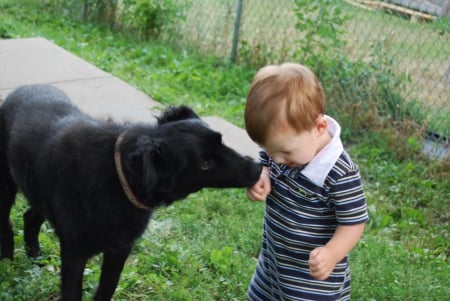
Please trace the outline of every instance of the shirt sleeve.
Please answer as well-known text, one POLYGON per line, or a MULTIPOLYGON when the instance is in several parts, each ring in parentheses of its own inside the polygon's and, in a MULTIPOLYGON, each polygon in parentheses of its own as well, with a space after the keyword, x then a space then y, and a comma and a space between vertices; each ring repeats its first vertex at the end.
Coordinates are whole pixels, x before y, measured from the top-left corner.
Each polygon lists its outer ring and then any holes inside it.
POLYGON ((337 221, 340 225, 351 225, 363 223, 368 221, 368 216, 365 195, 359 170, 355 164, 354 168, 347 171, 338 178, 334 184, 330 192, 330 198, 334 201, 337 221))

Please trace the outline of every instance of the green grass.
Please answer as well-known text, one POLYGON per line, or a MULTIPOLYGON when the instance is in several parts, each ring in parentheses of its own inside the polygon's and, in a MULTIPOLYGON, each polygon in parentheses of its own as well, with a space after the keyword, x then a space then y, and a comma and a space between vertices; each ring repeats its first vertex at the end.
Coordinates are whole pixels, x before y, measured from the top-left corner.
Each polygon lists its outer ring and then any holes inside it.
MULTIPOLYGON (((450 294, 450 244, 448 223, 450 212, 449 162, 431 162, 418 156, 398 156, 398 152, 408 152, 407 146, 399 150, 391 146, 396 139, 392 133, 376 132, 367 128, 367 134, 355 139, 350 152, 360 167, 365 184, 371 220, 367 225, 364 237, 351 254, 351 262, 353 285, 353 300, 445 300, 450 294)), ((114 300, 162 300, 166 301, 193 300, 245 300, 246 288, 254 269, 261 242, 263 203, 247 201, 244 191, 235 189, 219 190, 207 190, 191 195, 188 199, 157 211, 146 232, 136 245, 125 267, 114 300)), ((220 59, 196 55, 187 51, 173 49, 159 42, 136 41, 131 37, 102 28, 61 19, 51 13, 51 9, 32 8, 34 1, 22 1, 0 0, 0 36, 5 37, 42 36, 101 68, 130 83, 164 104, 187 104, 193 106, 201 115, 219 115, 242 127, 242 112, 246 95, 254 70, 237 66, 229 67, 220 59)), ((25 200, 19 197, 12 216, 15 232, 16 249, 14 262, 0 260, 0 300, 54 300, 57 295, 60 269, 58 242, 50 226, 45 225, 40 236, 44 256, 34 261, 27 258, 24 251, 22 214, 26 208, 25 200)), ((85 301, 91 299, 98 281, 101 257, 97 256, 90 261, 85 273, 84 290, 85 301)), ((408 142, 414 144, 412 137, 408 142)))
POLYGON ((449 283, 448 274, 448 266, 442 261, 437 261, 429 258, 421 251, 413 252, 395 242, 386 241, 386 238, 381 235, 377 237, 371 235, 367 235, 360 242, 358 247, 351 255, 351 259, 352 275, 358 275, 358 277, 352 277, 353 285, 352 296, 352 300, 444 300, 448 295, 448 287, 449 283))

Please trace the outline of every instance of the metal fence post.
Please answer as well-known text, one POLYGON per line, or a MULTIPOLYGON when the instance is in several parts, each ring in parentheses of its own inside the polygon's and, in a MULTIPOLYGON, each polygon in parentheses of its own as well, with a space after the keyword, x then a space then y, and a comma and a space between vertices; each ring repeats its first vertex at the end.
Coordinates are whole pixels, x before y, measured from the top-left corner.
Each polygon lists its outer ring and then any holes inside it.
POLYGON ((234 64, 236 62, 237 50, 239 39, 240 24, 242 12, 243 0, 238 0, 237 3, 237 9, 234 27, 232 46, 230 60, 230 65, 234 64))

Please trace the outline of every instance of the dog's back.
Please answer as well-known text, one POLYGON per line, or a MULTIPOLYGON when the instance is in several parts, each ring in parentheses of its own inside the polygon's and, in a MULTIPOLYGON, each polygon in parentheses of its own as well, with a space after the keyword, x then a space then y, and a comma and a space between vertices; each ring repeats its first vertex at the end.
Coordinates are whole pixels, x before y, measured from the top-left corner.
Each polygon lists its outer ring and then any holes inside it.
POLYGON ((25 194, 27 194, 27 190, 31 188, 31 179, 35 178, 33 174, 40 157, 44 156, 48 151, 47 147, 51 144, 56 132, 72 119, 83 114, 74 106, 64 92, 56 88, 45 85, 32 85, 21 87, 10 94, 0 106, 0 156, 3 163, 8 162, 8 168, 17 185, 23 189, 25 194))
POLYGON ((74 111, 79 111, 71 102, 67 95, 60 90, 51 86, 41 85, 30 85, 21 87, 10 94, 0 106, 1 134, 6 137, 6 141, 2 140, 2 143, 8 143, 8 133, 14 132, 13 136, 20 135, 22 140, 24 135, 32 140, 39 138, 33 135, 38 132, 42 133, 51 132, 52 127, 57 119, 74 113, 74 111), (43 128, 47 129, 44 131, 40 130, 43 128))

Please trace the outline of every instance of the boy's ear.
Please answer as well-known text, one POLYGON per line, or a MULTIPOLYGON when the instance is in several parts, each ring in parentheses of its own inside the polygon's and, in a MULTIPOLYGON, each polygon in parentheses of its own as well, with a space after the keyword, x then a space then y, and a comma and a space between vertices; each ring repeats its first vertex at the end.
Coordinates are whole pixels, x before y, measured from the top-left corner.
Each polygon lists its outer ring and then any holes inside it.
POLYGON ((328 128, 328 124, 327 120, 324 115, 322 115, 317 118, 315 128, 319 134, 322 134, 327 132, 328 128))

